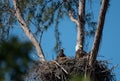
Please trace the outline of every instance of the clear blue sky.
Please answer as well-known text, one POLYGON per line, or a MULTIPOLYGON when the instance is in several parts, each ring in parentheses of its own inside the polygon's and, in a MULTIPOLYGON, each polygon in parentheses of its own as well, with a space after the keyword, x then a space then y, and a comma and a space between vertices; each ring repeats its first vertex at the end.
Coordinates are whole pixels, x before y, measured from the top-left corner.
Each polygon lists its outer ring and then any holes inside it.
POLYGON ((105 57, 104 59, 108 60, 108 61, 113 64, 110 65, 114 65, 119 64, 117 68, 116 67, 115 72, 117 76, 117 81, 120 81, 120 57, 119 59, 120 55, 120 36, 119 38, 120 32, 120 10, 119 12, 120 4, 119 6, 120 1, 118 0, 114 1, 116 0, 111 0, 111 4, 106 17, 106 21, 104 31, 102 45, 101 44, 100 54, 104 55, 105 57))
POLYGON ((117 76, 117 81, 120 81, 120 36, 119 38, 120 32, 120 12, 119 10, 120 6, 119 2, 120 4, 120 0, 111 0, 111 4, 106 17, 106 21, 104 30, 103 39, 101 47, 100 54, 104 55, 105 56, 104 60, 105 59, 109 60, 110 64, 111 62, 113 66, 114 65, 119 64, 119 65, 115 70, 115 72, 117 76))
MULTIPOLYGON (((117 76, 117 81, 120 81, 120 36, 119 38, 120 32, 120 9, 119 11, 120 5, 120 0, 111 0, 110 2, 110 6, 107 13, 106 20, 104 27, 104 29, 102 41, 100 48, 99 54, 105 57, 98 58, 101 59, 108 60, 110 64, 110 67, 114 65, 115 65, 119 64, 117 68, 115 69, 115 73, 117 76)), ((65 18, 61 21, 60 26, 61 37, 60 37, 62 41, 62 45, 65 50, 65 54, 67 54, 67 56, 74 56, 75 52, 76 36, 76 31, 75 24, 70 21, 69 18, 65 18)), ((44 33, 42 42, 42 46, 44 50, 45 55, 46 53, 46 58, 50 60, 51 59, 55 59, 55 54, 53 49, 55 42, 54 34, 54 30, 52 26, 48 31, 44 33)), ((19 29, 15 30, 12 30, 14 34, 18 31, 18 32, 20 35, 22 31, 19 29), (14 32, 15 31, 15 33, 14 32)), ((23 37, 26 38, 23 34, 23 37)), ((96 15, 95 18, 97 17, 96 15)), ((97 12, 96 14, 98 14, 97 12)), ((91 49, 90 47, 89 49, 91 49)), ((91 43, 92 45, 92 42, 91 43)))

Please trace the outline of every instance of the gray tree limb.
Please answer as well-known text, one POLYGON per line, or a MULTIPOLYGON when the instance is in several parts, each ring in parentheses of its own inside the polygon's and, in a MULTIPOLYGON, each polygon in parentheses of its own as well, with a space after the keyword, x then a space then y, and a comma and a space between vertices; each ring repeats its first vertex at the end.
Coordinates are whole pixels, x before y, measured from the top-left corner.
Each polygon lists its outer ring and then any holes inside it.
POLYGON ((84 42, 84 32, 85 18, 85 4, 86 0, 79 0, 78 14, 78 22, 79 24, 77 26, 77 38, 76 51, 79 50, 81 50, 82 52, 83 48, 84 44, 83 46, 84 42))
POLYGON ((105 17, 109 3, 109 0, 102 0, 102 3, 99 16, 98 21, 97 27, 94 40, 91 52, 90 57, 89 65, 92 66, 94 63, 97 57, 97 56, 99 49, 100 44, 102 36, 103 29, 104 25, 105 17))
POLYGON ((17 0, 12 0, 13 2, 14 7, 15 11, 15 15, 19 22, 21 27, 26 35, 27 35, 30 40, 35 47, 39 57, 40 57, 40 61, 43 61, 41 62, 45 61, 44 55, 43 55, 41 47, 39 44, 39 43, 35 38, 27 25, 24 20, 22 16, 21 17, 21 13, 18 7, 17 6, 17 0))
POLYGON ((74 18, 71 12, 70 10, 68 14, 71 20, 72 21, 78 25, 79 24, 78 20, 74 18))

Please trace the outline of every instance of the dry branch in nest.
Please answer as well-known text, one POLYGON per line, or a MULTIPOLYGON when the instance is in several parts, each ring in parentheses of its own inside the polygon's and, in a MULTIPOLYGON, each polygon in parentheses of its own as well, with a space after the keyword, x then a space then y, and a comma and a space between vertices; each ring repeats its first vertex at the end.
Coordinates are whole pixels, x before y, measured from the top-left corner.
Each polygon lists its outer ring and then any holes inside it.
POLYGON ((42 64, 38 63, 40 62, 35 62, 35 63, 32 69, 30 69, 29 74, 30 75, 26 77, 31 81, 69 81, 72 75, 77 75, 75 74, 82 76, 86 73, 87 74, 91 76, 89 77, 93 80, 91 81, 115 81, 114 76, 111 70, 112 69, 108 69, 108 64, 104 61, 97 61, 95 62, 95 66, 93 67, 88 66, 88 62, 87 60, 82 58, 80 59, 67 58, 67 59, 59 61, 60 62, 53 61, 45 62, 42 64))

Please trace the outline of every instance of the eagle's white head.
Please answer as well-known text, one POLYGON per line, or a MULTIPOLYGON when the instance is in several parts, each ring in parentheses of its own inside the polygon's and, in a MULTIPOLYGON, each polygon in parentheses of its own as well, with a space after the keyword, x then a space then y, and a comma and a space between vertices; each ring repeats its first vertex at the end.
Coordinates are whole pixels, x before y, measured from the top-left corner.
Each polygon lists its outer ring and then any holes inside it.
POLYGON ((78 50, 79 49, 83 46, 78 44, 77 44, 75 48, 76 50, 77 52, 78 50))

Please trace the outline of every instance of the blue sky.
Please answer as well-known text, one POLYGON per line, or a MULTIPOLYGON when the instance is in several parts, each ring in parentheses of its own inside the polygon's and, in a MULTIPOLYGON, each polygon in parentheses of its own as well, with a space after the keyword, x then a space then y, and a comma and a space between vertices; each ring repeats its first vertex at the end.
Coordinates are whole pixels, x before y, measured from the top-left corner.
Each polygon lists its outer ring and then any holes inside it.
POLYGON ((100 51, 100 54, 104 55, 106 57, 103 59, 106 59, 110 61, 110 64, 111 62, 113 66, 114 65, 119 64, 117 68, 116 67, 115 72, 117 76, 117 81, 120 81, 120 57, 119 59, 120 55, 120 36, 119 38, 120 32, 120 10, 119 12, 120 4, 119 6, 120 1, 119 0, 113 1, 115 0, 111 0, 111 4, 106 17, 106 21, 104 30, 103 39, 100 51))
MULTIPOLYGON (((120 81, 120 65, 119 61, 120 63, 120 36, 119 38, 120 32, 120 10, 119 12, 120 4, 120 0, 111 0, 110 2, 110 6, 107 13, 106 20, 104 27, 103 36, 100 48, 99 54, 105 57, 97 58, 100 59, 108 60, 110 64, 110 67, 114 65, 115 65, 119 64, 118 67, 114 69, 116 76, 117 74, 117 81, 120 81)), ((60 24, 59 27, 61 33, 60 36, 61 36, 60 38, 62 42, 62 45, 65 51, 65 54, 67 54, 67 56, 73 57, 75 53, 76 36, 76 27, 75 27, 76 25, 72 22, 67 17, 63 19, 60 24)), ((55 54, 53 48, 54 48, 55 40, 54 35, 54 31, 53 27, 49 27, 51 28, 48 31, 44 32, 44 33, 42 41, 42 47, 44 50, 45 55, 46 53, 46 57, 48 60, 55 59, 55 54)), ((17 26, 16 25, 16 30, 12 30, 13 34, 17 34, 16 33, 17 30, 19 35, 22 34, 22 30, 20 28, 19 30, 17 26)), ((96 8, 95 11, 96 15, 95 18, 96 19, 97 19, 98 11, 97 13, 96 11, 100 10, 98 9, 100 8, 96 8)), ((26 39, 26 36, 24 35, 21 37, 26 39)), ((91 44, 92 46, 92 43, 90 40, 91 44)), ((96 4, 95 2, 94 4, 96 4)), ((89 49, 91 49, 90 47, 89 49)))

